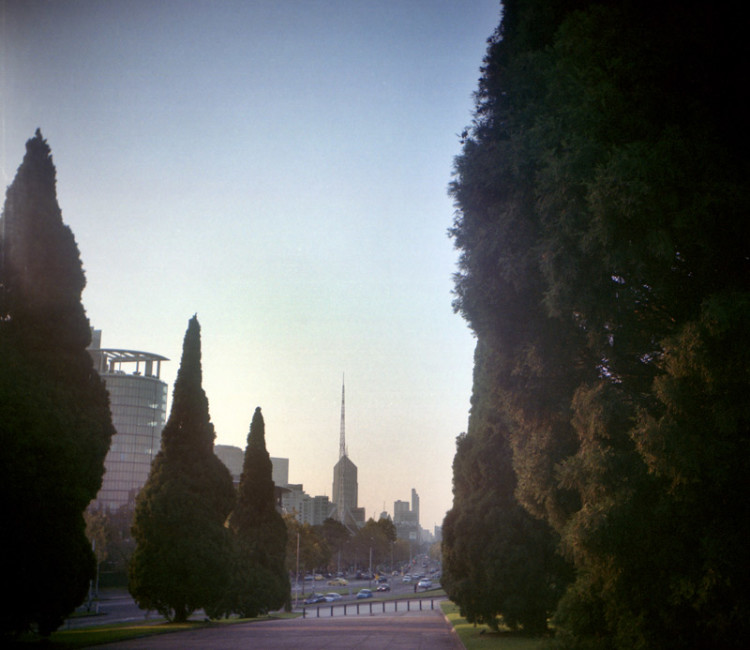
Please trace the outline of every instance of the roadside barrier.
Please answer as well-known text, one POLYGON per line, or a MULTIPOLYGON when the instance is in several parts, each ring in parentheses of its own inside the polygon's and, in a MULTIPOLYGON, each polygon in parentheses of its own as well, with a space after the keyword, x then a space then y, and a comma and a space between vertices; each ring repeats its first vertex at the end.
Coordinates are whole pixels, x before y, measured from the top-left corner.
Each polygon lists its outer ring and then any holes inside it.
POLYGON ((303 619, 314 614, 315 618, 341 616, 373 615, 402 612, 430 610, 434 610, 436 601, 444 600, 444 597, 429 597, 431 598, 403 599, 347 603, 340 603, 312 606, 302 606, 303 619))

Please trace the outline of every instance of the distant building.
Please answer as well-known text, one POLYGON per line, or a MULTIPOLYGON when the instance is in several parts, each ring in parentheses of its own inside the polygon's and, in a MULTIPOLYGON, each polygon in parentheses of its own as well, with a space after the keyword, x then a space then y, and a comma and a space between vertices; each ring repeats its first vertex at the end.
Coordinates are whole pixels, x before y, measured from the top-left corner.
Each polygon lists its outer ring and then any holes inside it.
POLYGON ((104 463, 105 469, 102 486, 93 502, 94 506, 114 510, 134 499, 137 493, 147 480, 153 459, 160 448, 162 431, 165 425, 167 397, 167 384, 160 379, 161 362, 169 360, 161 355, 138 351, 101 348, 101 330, 92 330, 92 342, 88 350, 94 361, 95 367, 104 382, 109 393, 112 418, 116 433, 113 437, 104 463))
POLYGON ((294 515, 297 520, 303 524, 307 523, 313 526, 322 525, 325 519, 329 517, 332 506, 328 496, 316 496, 312 497, 305 493, 302 484, 292 484, 287 486, 288 490, 282 497, 281 501, 283 512, 294 515))
POLYGON ((394 524, 405 523, 411 522, 410 504, 406 501, 398 500, 394 502, 394 524))
POLYGON ((272 467, 272 478, 275 484, 275 485, 283 487, 287 486, 289 482, 289 459, 285 458, 279 458, 271 457, 272 467))
MULTIPOLYGON (((229 470, 236 489, 239 485, 244 464, 244 450, 236 446, 219 444, 214 446, 214 453, 223 463, 229 470)), ((272 467, 272 479, 274 483, 276 503, 278 509, 283 511, 282 501, 283 495, 290 491, 286 488, 288 480, 288 459, 271 457, 272 467)))
POLYGON ((399 500, 394 502, 394 524, 396 528, 397 536, 400 539, 409 540, 413 542, 420 542, 423 536, 419 523, 419 497, 415 489, 411 490, 411 508, 409 502, 399 500))
POLYGON ((244 462, 244 451, 240 448, 235 446, 218 444, 214 446, 214 453, 223 463, 229 470, 235 486, 239 485, 244 462))
POLYGON ((332 498, 334 502, 330 515, 353 531, 364 525, 365 521, 365 509, 358 507, 358 493, 357 466, 349 459, 345 441, 345 391, 344 386, 342 382, 342 392, 339 459, 333 470, 332 498))
POLYGON ((309 507, 308 502, 310 498, 304 491, 302 484, 289 484, 286 486, 288 491, 282 495, 281 503, 283 512, 289 514, 293 514, 300 523, 309 523, 309 507))

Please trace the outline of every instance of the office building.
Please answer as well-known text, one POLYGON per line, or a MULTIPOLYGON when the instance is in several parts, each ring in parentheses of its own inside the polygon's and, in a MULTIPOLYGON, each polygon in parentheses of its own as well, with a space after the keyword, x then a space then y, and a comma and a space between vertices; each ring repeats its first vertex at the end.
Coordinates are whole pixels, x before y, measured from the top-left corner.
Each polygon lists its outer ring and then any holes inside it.
POLYGON ((102 486, 93 504, 97 507, 114 510, 134 500, 137 493, 147 480, 153 459, 160 448, 162 431, 166 420, 167 384, 160 379, 161 363, 169 359, 160 355, 141 351, 101 348, 101 330, 93 330, 89 352, 93 359, 96 369, 104 381, 110 396, 110 407, 114 426, 116 431, 104 463, 105 469, 102 486))

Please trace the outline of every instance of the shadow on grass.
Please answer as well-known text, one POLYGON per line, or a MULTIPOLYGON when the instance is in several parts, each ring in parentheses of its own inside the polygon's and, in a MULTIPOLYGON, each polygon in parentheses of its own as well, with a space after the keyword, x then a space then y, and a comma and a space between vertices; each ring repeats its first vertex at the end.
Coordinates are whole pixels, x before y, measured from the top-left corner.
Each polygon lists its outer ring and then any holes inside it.
POLYGON ((489 626, 470 623, 460 615, 459 607, 450 601, 444 601, 441 605, 442 611, 453 627, 466 650, 475 650, 479 649, 488 650, 542 650, 548 647, 549 636, 532 636, 520 631, 514 631, 507 629, 501 629, 495 633, 489 626))
POLYGON ((28 637, 15 641, 13 645, 4 645, 4 648, 16 648, 20 649, 43 648, 53 650, 75 650, 110 643, 158 635, 225 625, 289 618, 296 618, 300 615, 296 613, 280 613, 251 619, 247 618, 233 618, 210 621, 190 621, 183 623, 170 623, 162 621, 156 621, 144 623, 125 623, 67 630, 60 630, 54 633, 48 638, 28 637))

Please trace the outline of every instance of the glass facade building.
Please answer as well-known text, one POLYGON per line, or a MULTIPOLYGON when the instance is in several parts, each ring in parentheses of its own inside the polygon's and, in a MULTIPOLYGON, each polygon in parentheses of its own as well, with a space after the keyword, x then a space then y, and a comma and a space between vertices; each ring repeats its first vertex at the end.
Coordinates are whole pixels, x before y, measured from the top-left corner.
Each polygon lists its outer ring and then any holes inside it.
POLYGON ((134 499, 137 493, 147 480, 152 461, 160 447, 162 431, 166 420, 167 384, 160 379, 161 361, 167 361, 166 357, 146 352, 100 348, 101 332, 95 331, 89 351, 95 362, 95 366, 105 383, 110 396, 110 407, 116 432, 105 460, 105 472, 102 486, 95 500, 95 506, 114 510, 134 499))

